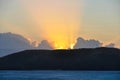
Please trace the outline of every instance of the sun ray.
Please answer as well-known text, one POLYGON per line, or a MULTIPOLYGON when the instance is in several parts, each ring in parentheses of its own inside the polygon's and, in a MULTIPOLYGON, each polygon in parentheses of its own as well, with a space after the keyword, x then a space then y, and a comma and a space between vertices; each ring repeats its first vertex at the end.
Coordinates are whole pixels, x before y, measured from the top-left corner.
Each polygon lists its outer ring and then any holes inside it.
MULTIPOLYGON (((58 48, 62 48, 66 49, 69 48, 73 48, 74 39, 78 36, 79 26, 80 28, 80 22, 79 18, 78 18, 80 14, 80 9, 81 11, 79 4, 78 5, 78 0, 76 0, 72 2, 72 1, 69 3, 65 2, 67 1, 61 0, 62 1, 56 0, 58 1, 57 3, 53 5, 54 4, 52 3, 57 1, 55 0, 50 1, 51 4, 47 3, 43 1, 41 1, 41 3, 39 1, 35 0, 34 3, 31 1, 25 0, 21 0, 21 2, 28 12, 28 13, 32 15, 31 16, 34 22, 34 30, 36 34, 39 34, 39 36, 51 42, 53 41, 57 43, 58 46, 54 48, 56 49, 58 48), (62 4, 61 6, 59 3, 59 2, 62 4), (43 6, 41 8, 40 4, 41 5, 43 6), (40 3, 39 5, 37 4, 40 3), (56 5, 57 4, 59 5, 56 5)), ((54 45, 55 47, 55 44, 54 45)))

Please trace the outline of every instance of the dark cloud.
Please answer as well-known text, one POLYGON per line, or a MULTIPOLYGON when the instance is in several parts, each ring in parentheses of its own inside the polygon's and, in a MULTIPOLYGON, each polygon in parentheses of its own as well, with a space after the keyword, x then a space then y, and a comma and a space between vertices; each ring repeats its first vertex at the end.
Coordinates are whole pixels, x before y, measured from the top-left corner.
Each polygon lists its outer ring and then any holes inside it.
POLYGON ((111 43, 107 45, 104 47, 113 48, 115 47, 115 44, 113 43, 111 43))
POLYGON ((42 40, 38 47, 38 49, 42 49, 49 50, 53 50, 53 48, 49 43, 47 40, 43 40, 43 42, 42 40))
POLYGON ((99 43, 101 42, 93 39, 89 40, 82 39, 84 38, 79 37, 77 40, 77 41, 74 46, 74 49, 85 48, 92 48, 101 47, 102 45, 102 43, 99 43))
POLYGON ((30 40, 28 40, 22 36, 17 34, 9 33, 0 33, 0 56, 3 56, 8 54, 13 53, 17 51, 19 51, 29 49, 33 49, 33 47, 29 41, 30 40))
POLYGON ((35 41, 31 42, 26 38, 21 35, 15 34, 8 32, 10 33, 0 33, 0 57, 3 56, 13 53, 24 50, 31 49, 42 49, 53 50, 53 49, 50 45, 47 40, 40 41, 42 42, 39 44, 39 46, 38 43, 35 41), (36 46, 38 45, 38 47, 36 46))

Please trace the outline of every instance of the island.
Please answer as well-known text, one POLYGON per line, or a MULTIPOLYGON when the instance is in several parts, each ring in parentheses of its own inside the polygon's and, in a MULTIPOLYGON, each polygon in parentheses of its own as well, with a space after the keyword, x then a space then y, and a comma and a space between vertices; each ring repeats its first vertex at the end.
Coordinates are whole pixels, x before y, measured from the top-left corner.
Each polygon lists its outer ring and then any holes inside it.
POLYGON ((120 49, 113 48, 109 48, 101 47, 100 48, 96 48, 92 49, 93 48, 88 49, 82 48, 84 49, 76 49, 70 50, 72 49, 66 50, 27 50, 16 53, 14 53, 10 55, 5 56, 0 58, 0 70, 120 70, 120 49))

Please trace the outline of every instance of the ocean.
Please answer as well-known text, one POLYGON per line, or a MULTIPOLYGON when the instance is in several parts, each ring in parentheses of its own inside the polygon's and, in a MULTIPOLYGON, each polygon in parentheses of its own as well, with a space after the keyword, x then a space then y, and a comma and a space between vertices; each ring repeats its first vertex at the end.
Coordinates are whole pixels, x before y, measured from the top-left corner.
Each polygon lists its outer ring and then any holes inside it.
POLYGON ((60 70, 56 71, 58 70, 54 71, 43 70, 37 71, 7 71, 1 70, 0 73, 0 80, 120 80, 120 71, 58 71, 60 70))

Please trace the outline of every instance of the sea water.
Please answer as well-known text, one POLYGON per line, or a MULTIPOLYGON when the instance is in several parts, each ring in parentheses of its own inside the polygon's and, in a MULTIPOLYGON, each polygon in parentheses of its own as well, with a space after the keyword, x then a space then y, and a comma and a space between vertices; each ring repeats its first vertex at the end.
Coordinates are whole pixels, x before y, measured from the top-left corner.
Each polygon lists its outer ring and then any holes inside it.
POLYGON ((0 80, 120 80, 120 71, 46 71, 42 70, 44 71, 0 71, 0 80))

